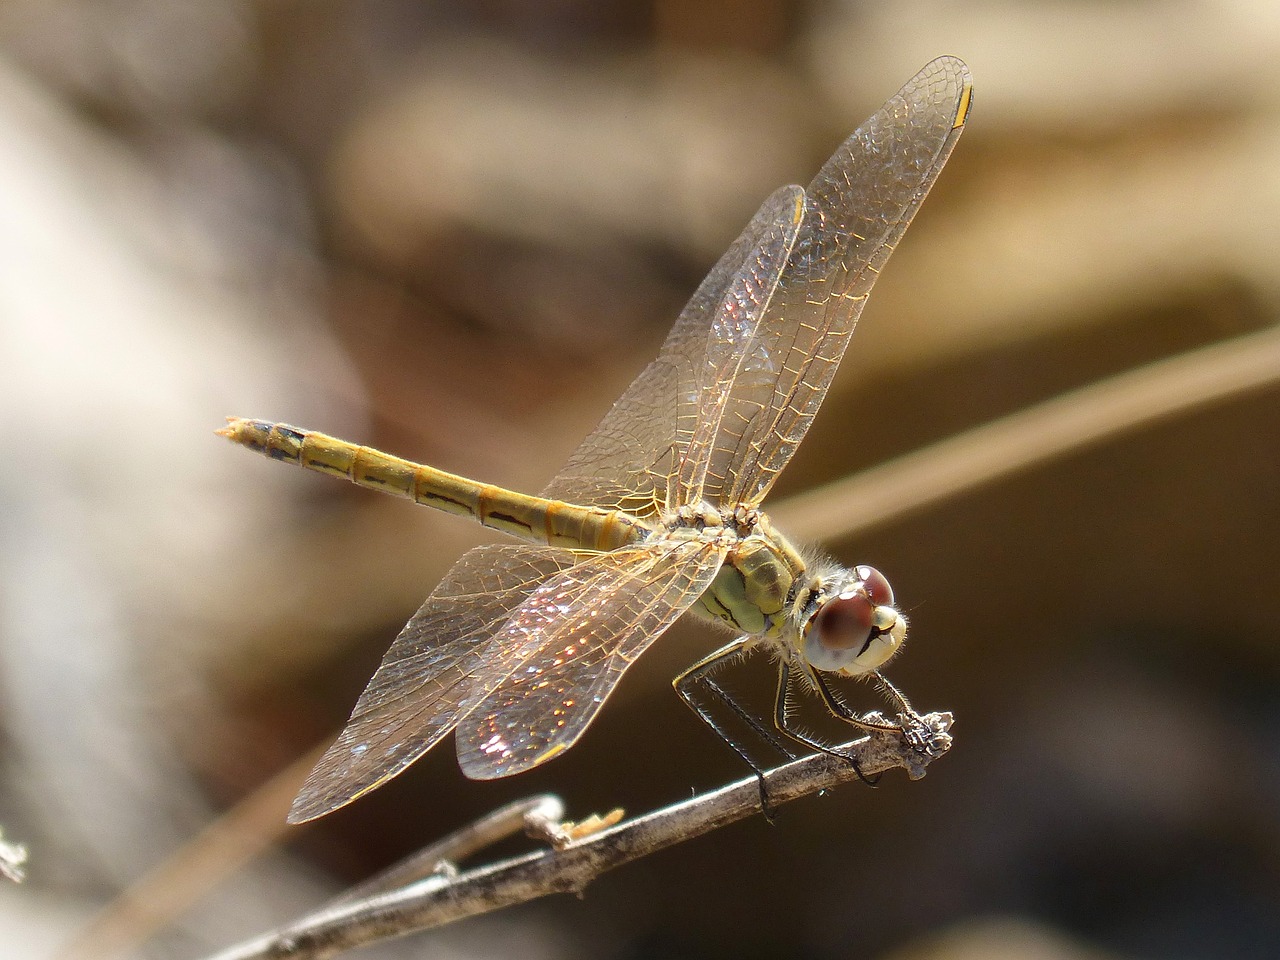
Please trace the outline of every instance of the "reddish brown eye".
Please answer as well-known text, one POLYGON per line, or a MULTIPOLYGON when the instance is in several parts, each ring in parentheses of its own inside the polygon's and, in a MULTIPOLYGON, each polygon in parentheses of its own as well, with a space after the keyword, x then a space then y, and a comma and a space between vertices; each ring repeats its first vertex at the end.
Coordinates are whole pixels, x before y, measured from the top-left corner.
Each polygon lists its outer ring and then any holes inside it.
POLYGON ((888 581, 878 570, 873 567, 862 565, 855 568, 855 572, 873 603, 879 606, 891 606, 894 602, 894 597, 892 589, 888 581))
POLYGON ((831 651, 861 650, 870 638, 873 628, 874 605, 864 593, 859 592, 849 597, 838 597, 827 602, 818 613, 815 625, 821 645, 831 651))

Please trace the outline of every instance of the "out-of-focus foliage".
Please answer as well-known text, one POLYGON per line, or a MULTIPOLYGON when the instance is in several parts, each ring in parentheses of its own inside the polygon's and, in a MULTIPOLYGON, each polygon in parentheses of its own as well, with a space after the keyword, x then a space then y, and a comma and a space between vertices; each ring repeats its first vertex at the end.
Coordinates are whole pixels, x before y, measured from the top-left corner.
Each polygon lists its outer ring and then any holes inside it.
MULTIPOLYGON (((967 134, 881 282, 822 415, 775 497, 848 473, 1096 378, 1276 321, 1280 267, 1280 7, 1268 0, 986 3, 678 2, 325 2, 16 0, 0 8, 0 693, 0 826, 30 847, 27 884, 0 887, 0 942, 7 957, 41 956, 223 810, 339 726, 383 649, 453 558, 484 534, 458 521, 243 455, 212 436, 225 413, 288 420, 519 489, 537 490, 655 350, 685 297, 764 196, 783 182, 805 182, 837 143, 929 58, 951 52, 970 62, 978 94, 967 134)), ((1280 938, 1280 774, 1277 558, 1275 393, 1204 410, 983 490, 829 551, 886 570, 913 620, 913 640, 892 675, 923 708, 955 711, 957 747, 922 783, 843 791, 609 875, 579 901, 553 901, 388 948, 385 956, 763 956, 936 958, 1271 957, 1280 938)), ((639 812, 744 772, 677 701, 666 681, 716 640, 692 626, 655 645, 581 745, 565 758, 511 782, 466 783, 444 749, 389 786, 237 873, 158 937, 156 953, 187 956, 284 920, 346 881, 519 795, 555 789, 575 816, 620 805, 639 812)), ((770 670, 735 678, 748 696, 769 696, 770 670)))

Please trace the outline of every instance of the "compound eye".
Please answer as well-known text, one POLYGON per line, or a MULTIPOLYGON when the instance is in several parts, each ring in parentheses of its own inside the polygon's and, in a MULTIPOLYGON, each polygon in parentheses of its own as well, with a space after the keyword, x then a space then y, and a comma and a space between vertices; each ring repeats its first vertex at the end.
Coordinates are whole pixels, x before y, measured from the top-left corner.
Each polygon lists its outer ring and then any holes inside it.
POLYGON ((815 668, 826 671, 842 670, 854 663, 864 651, 874 634, 875 607, 864 590, 859 589, 847 595, 831 598, 823 604, 810 621, 804 639, 804 658, 815 668))
POLYGON ((860 565, 855 568, 855 573, 873 604, 880 606, 892 606, 894 602, 894 597, 892 589, 887 579, 876 568, 865 565, 860 565))
POLYGON ((858 591, 847 597, 843 596, 829 600, 817 614, 814 629, 822 646, 832 652, 854 651, 855 655, 865 647, 873 631, 875 606, 865 592, 858 591))

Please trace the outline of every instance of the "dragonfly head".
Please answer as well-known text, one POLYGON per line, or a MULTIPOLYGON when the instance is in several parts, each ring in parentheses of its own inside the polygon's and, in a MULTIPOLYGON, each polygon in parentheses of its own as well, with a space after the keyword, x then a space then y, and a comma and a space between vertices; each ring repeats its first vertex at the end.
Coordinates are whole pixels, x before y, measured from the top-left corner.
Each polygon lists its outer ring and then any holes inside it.
POLYGON ((875 568, 863 565, 821 580, 808 606, 802 629, 802 652, 808 663, 819 670, 857 676, 876 671, 894 656, 904 641, 907 630, 906 617, 895 608, 892 589, 885 577, 875 568))

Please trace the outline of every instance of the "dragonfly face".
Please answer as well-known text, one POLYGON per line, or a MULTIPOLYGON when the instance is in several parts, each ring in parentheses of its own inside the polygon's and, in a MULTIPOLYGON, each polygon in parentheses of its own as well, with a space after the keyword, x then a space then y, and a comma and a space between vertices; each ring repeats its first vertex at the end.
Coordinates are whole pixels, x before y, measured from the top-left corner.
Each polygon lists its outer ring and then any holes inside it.
POLYGON ((679 677, 676 690, 754 767, 692 693, 699 683, 776 746, 782 743, 724 695, 710 674, 758 645, 771 648, 779 663, 776 730, 809 747, 828 749, 788 723, 794 684, 816 692, 834 715, 866 729, 900 730, 914 712, 879 671, 901 646, 907 629, 887 582, 874 568, 810 564, 771 525, 759 507, 804 437, 826 395, 872 287, 959 139, 970 110, 972 84, 965 64, 945 56, 927 65, 840 146, 807 187, 785 186, 770 196, 692 296, 659 352, 541 493, 530 497, 283 424, 234 418, 219 433, 258 452, 479 521, 527 542, 477 546, 458 560, 394 641, 339 737, 310 774, 289 816, 295 823, 329 813, 392 778, 453 731, 462 770, 476 780, 507 776, 541 764, 575 745, 632 663, 687 610, 730 624, 742 636, 679 677), (897 702, 901 724, 854 714, 822 676, 870 677, 897 702))
POLYGON ((800 646, 804 659, 815 669, 855 677, 871 673, 881 668, 896 654, 905 639, 907 628, 906 618, 895 608, 892 590, 886 578, 873 567, 863 565, 850 570, 841 569, 815 581, 801 610, 800 646))

